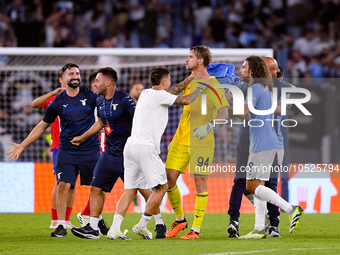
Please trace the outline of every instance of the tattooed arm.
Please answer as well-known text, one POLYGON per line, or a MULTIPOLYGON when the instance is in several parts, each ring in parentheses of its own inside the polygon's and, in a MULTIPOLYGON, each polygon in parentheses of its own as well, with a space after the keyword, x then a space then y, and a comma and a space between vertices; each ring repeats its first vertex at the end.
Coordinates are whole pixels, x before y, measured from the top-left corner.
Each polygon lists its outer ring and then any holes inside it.
POLYGON ((203 83, 198 85, 196 90, 190 94, 186 96, 178 96, 174 103, 174 104, 179 105, 188 105, 194 101, 206 87, 203 83))
POLYGON ((168 92, 172 94, 177 95, 194 79, 194 77, 193 73, 181 82, 173 86, 167 90, 168 92))

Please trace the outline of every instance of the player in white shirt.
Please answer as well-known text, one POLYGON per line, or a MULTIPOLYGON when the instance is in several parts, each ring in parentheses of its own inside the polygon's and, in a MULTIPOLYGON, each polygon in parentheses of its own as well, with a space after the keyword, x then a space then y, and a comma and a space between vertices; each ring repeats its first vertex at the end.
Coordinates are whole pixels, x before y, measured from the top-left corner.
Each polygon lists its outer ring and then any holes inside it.
POLYGON ((151 78, 152 88, 143 90, 137 104, 133 120, 131 136, 128 139, 124 151, 124 165, 125 171, 124 175, 125 183, 124 182, 125 191, 117 205, 117 210, 112 225, 108 234, 108 239, 114 239, 129 240, 120 230, 120 226, 129 206, 136 195, 137 190, 154 188, 154 192, 147 201, 145 211, 139 223, 133 227, 133 231, 145 239, 152 239, 152 233, 147 229, 147 225, 153 214, 155 214, 168 188, 166 173, 164 164, 159 156, 160 152, 160 142, 168 121, 168 107, 174 104, 181 105, 187 105, 191 102, 196 99, 202 90, 198 89, 189 95, 183 97, 170 94, 168 90, 171 83, 171 77, 168 71, 163 68, 156 68, 151 73, 151 78))

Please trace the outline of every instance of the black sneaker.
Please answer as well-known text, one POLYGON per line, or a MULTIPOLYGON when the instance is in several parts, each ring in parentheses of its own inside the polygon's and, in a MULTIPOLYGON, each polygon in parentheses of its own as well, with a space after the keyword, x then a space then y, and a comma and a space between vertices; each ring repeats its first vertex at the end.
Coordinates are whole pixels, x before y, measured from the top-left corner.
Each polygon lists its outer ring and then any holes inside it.
POLYGON ((88 223, 85 227, 79 228, 72 228, 71 231, 74 235, 80 238, 93 239, 99 239, 100 237, 99 231, 98 230, 94 230, 90 225, 90 223, 88 223))
POLYGON ((58 227, 49 235, 52 237, 66 237, 68 236, 67 231, 62 225, 58 225, 58 227))
POLYGON ((237 237, 237 238, 239 237, 239 233, 238 222, 234 221, 230 221, 230 223, 228 227, 228 230, 227 230, 229 234, 228 238, 229 237, 237 237))
POLYGON ((107 235, 108 232, 110 228, 108 226, 104 220, 105 219, 101 219, 98 223, 98 227, 101 235, 107 235))
POLYGON ((156 233, 155 239, 167 238, 166 237, 167 228, 165 224, 157 224, 156 227, 155 231, 156 233))

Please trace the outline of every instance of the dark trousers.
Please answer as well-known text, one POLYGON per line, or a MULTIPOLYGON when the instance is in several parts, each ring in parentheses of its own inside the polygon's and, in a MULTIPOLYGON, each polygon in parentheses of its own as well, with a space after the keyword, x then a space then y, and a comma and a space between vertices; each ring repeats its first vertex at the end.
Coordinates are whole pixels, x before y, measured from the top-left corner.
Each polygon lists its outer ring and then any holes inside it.
MULTIPOLYGON (((242 199, 243 193, 246 188, 246 173, 244 170, 247 165, 248 161, 249 153, 249 135, 241 136, 240 135, 237 147, 236 164, 236 176, 234 179, 234 185, 233 185, 230 197, 228 214, 230 215, 230 221, 239 221, 240 214, 240 210, 242 199), (245 167, 242 172, 241 167, 245 167)), ((271 226, 278 227, 279 221, 280 212, 278 207, 267 202, 267 208, 271 226)), ((265 182, 265 186, 277 192, 277 183, 278 179, 276 173, 271 176, 270 180, 265 182)), ((278 165, 276 156, 274 161, 273 166, 278 165)))

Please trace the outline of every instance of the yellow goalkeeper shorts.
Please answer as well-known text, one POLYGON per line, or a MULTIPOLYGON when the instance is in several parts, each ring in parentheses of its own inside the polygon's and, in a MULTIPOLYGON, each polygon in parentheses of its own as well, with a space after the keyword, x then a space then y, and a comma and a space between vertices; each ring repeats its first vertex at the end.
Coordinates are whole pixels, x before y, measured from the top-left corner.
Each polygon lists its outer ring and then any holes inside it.
POLYGON ((179 144, 176 143, 172 143, 169 150, 167 157, 166 164, 166 169, 173 169, 179 171, 185 175, 187 167, 190 163, 189 172, 194 174, 209 175, 209 168, 213 161, 214 152, 214 148, 200 147, 192 147, 179 144))

